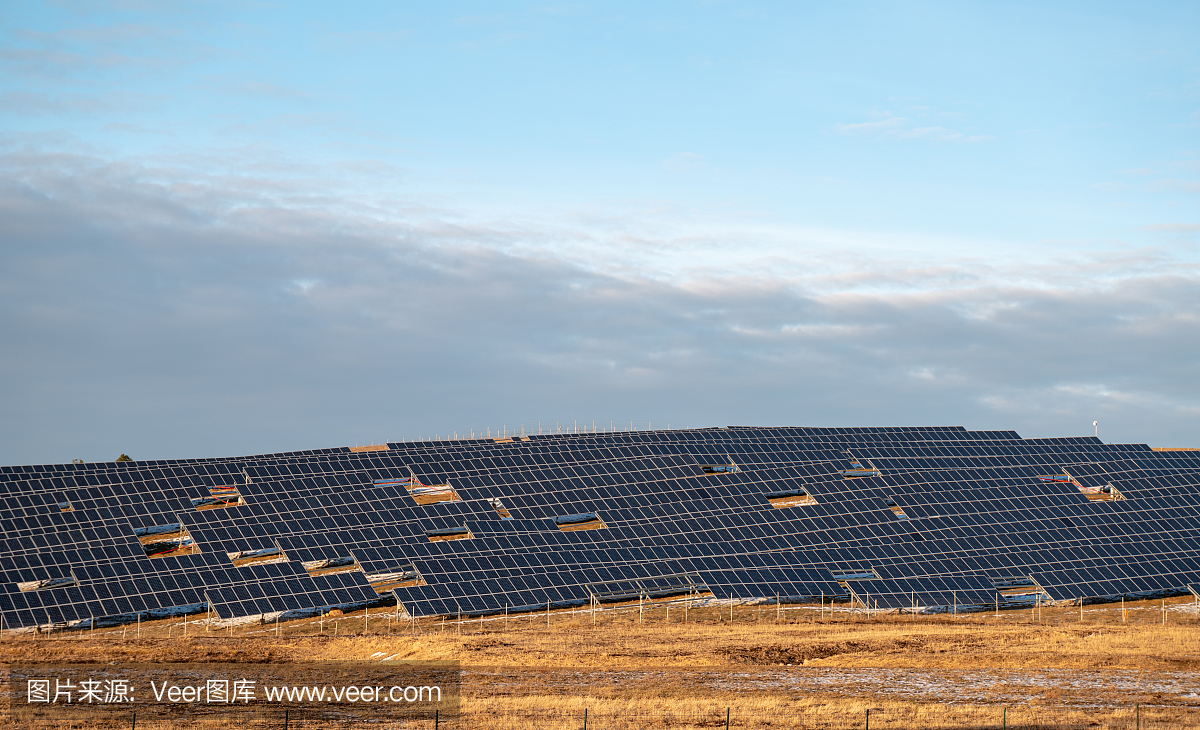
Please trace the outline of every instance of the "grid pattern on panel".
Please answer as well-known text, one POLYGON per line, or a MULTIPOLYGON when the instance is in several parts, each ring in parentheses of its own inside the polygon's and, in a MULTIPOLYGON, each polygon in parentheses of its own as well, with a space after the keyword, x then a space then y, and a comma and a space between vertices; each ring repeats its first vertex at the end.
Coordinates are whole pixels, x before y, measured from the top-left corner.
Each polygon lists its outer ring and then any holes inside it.
POLYGON ((972 432, 959 427, 824 428, 741 426, 705 429, 541 435, 526 438, 393 443, 385 450, 358 452, 343 448, 213 459, 0 467, 0 614, 6 628, 210 604, 223 617, 378 600, 370 581, 384 575, 420 574, 421 584, 396 589, 396 598, 417 614, 490 611, 592 600, 597 585, 685 579, 719 597, 733 599, 840 594, 835 577, 876 575, 876 581, 849 580, 855 590, 872 588, 872 601, 983 601, 989 594, 973 584, 1030 581, 1058 600, 1188 589, 1200 581, 1200 457, 1191 452, 1156 452, 1144 445, 1107 445, 1094 438, 1022 439, 1012 431, 972 432), (137 538, 148 529, 189 535, 197 554, 149 558, 137 538), (278 550, 278 563, 237 568, 228 556, 278 550), (353 571, 314 577, 304 567, 336 560, 353 571), (220 508, 198 509, 215 491, 241 495, 220 508), (771 495, 802 495, 807 499, 782 507, 771 495))

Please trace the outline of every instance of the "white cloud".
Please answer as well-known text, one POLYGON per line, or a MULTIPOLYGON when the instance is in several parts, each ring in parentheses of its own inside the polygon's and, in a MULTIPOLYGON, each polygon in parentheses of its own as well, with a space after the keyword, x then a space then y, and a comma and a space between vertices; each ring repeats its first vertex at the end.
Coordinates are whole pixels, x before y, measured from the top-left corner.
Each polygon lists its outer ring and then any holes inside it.
POLYGON ((678 423, 947 423, 1016 429, 1031 435, 1082 433, 1100 411, 1112 437, 1143 441, 1187 440, 1200 399, 1195 362, 1200 362, 1200 278, 1194 265, 1155 251, 977 259, 946 255, 940 245, 880 240, 845 231, 720 227, 645 211, 571 216, 487 218, 397 195, 348 195, 330 170, 275 160, 250 176, 205 175, 183 165, 28 154, 7 156, 0 194, 0 340, 0 382, 6 383, 6 407, 0 417, 0 462, 33 462, 135 451, 140 457, 256 452, 451 430, 498 419, 659 417, 678 423))
POLYGON ((1163 179, 1155 182, 1160 187, 1191 194, 1200 193, 1200 181, 1179 179, 1163 179))
MULTIPOLYGON (((939 142, 954 142, 969 143, 986 141, 994 138, 990 135, 966 134, 943 126, 921 125, 906 117, 894 115, 890 112, 875 113, 879 118, 872 121, 853 123, 839 123, 834 125, 834 130, 840 134, 911 140, 916 139, 939 142)), ((931 116, 926 107, 911 107, 920 117, 931 116)))
POLYGON ((837 131, 846 134, 878 134, 904 127, 909 121, 901 117, 894 117, 890 116, 876 121, 834 125, 837 131))

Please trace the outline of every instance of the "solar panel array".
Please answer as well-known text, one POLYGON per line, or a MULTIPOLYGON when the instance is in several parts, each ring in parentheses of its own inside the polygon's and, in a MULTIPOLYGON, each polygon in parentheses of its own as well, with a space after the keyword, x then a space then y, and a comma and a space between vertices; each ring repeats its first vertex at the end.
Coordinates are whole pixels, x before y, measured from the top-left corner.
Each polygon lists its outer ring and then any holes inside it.
POLYGON ((733 428, 597 433, 389 444, 386 450, 329 449, 232 458, 1 467, 0 619, 4 628, 210 607, 221 618, 359 604, 393 596, 413 615, 472 614, 648 596, 704 594, 730 599, 851 595, 881 607, 994 602, 996 586, 1031 581, 1054 600, 1185 590, 1200 580, 1200 452, 1157 452, 1144 445, 1107 445, 1094 438, 1022 439, 1013 431, 978 432, 956 427, 872 428, 733 428), (150 558, 142 545, 158 533, 189 537, 195 547, 150 558), (247 564, 244 555, 274 560, 247 564))

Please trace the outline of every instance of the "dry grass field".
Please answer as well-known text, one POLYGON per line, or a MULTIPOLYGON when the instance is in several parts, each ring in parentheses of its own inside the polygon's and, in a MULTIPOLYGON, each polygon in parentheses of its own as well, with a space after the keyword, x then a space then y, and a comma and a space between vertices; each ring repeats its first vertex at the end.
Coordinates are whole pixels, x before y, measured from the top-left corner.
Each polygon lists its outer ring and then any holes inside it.
MULTIPOLYGON (((186 638, 181 620, 38 637, 6 635, 0 645, 3 662, 262 662, 457 660, 463 667, 462 714, 440 721, 450 728, 583 728, 585 710, 592 730, 647 728, 721 728, 728 719, 731 728, 866 728, 891 728, 1200 728, 1200 616, 1185 599, 1128 603, 1124 615, 1119 605, 1071 607, 966 614, 862 616, 840 608, 831 614, 812 607, 737 606, 730 621, 729 606, 689 610, 686 623, 680 605, 639 611, 636 605, 593 615, 585 610, 540 614, 412 624, 381 611, 265 625, 206 628, 202 616, 188 624, 186 638)), ((148 730, 239 727, 284 727, 280 712, 166 720, 139 718, 136 727, 148 730)), ((398 721, 377 713, 321 721, 294 714, 287 718, 289 727, 432 727, 432 721, 398 721)), ((25 722, 16 711, 5 719, 8 726, 40 728, 57 725, 25 722)))

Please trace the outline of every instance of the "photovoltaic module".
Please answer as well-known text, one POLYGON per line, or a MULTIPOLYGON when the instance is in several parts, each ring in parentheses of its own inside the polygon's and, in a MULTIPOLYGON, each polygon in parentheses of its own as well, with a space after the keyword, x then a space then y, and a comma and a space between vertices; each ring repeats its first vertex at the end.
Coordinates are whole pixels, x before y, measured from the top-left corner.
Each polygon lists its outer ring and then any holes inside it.
POLYGON ((586 433, 417 442, 225 458, 1 467, 0 626, 6 629, 207 611, 225 618, 396 601, 411 615, 471 615, 663 596, 703 595, 723 599, 853 600, 877 608, 1003 603, 1002 588, 1027 584, 1053 601, 1183 592, 1200 583, 1200 451, 1155 451, 1146 445, 1107 445, 1095 438, 1023 439, 1011 431, 968 431, 960 427, 864 428, 730 427, 701 429, 586 433))

